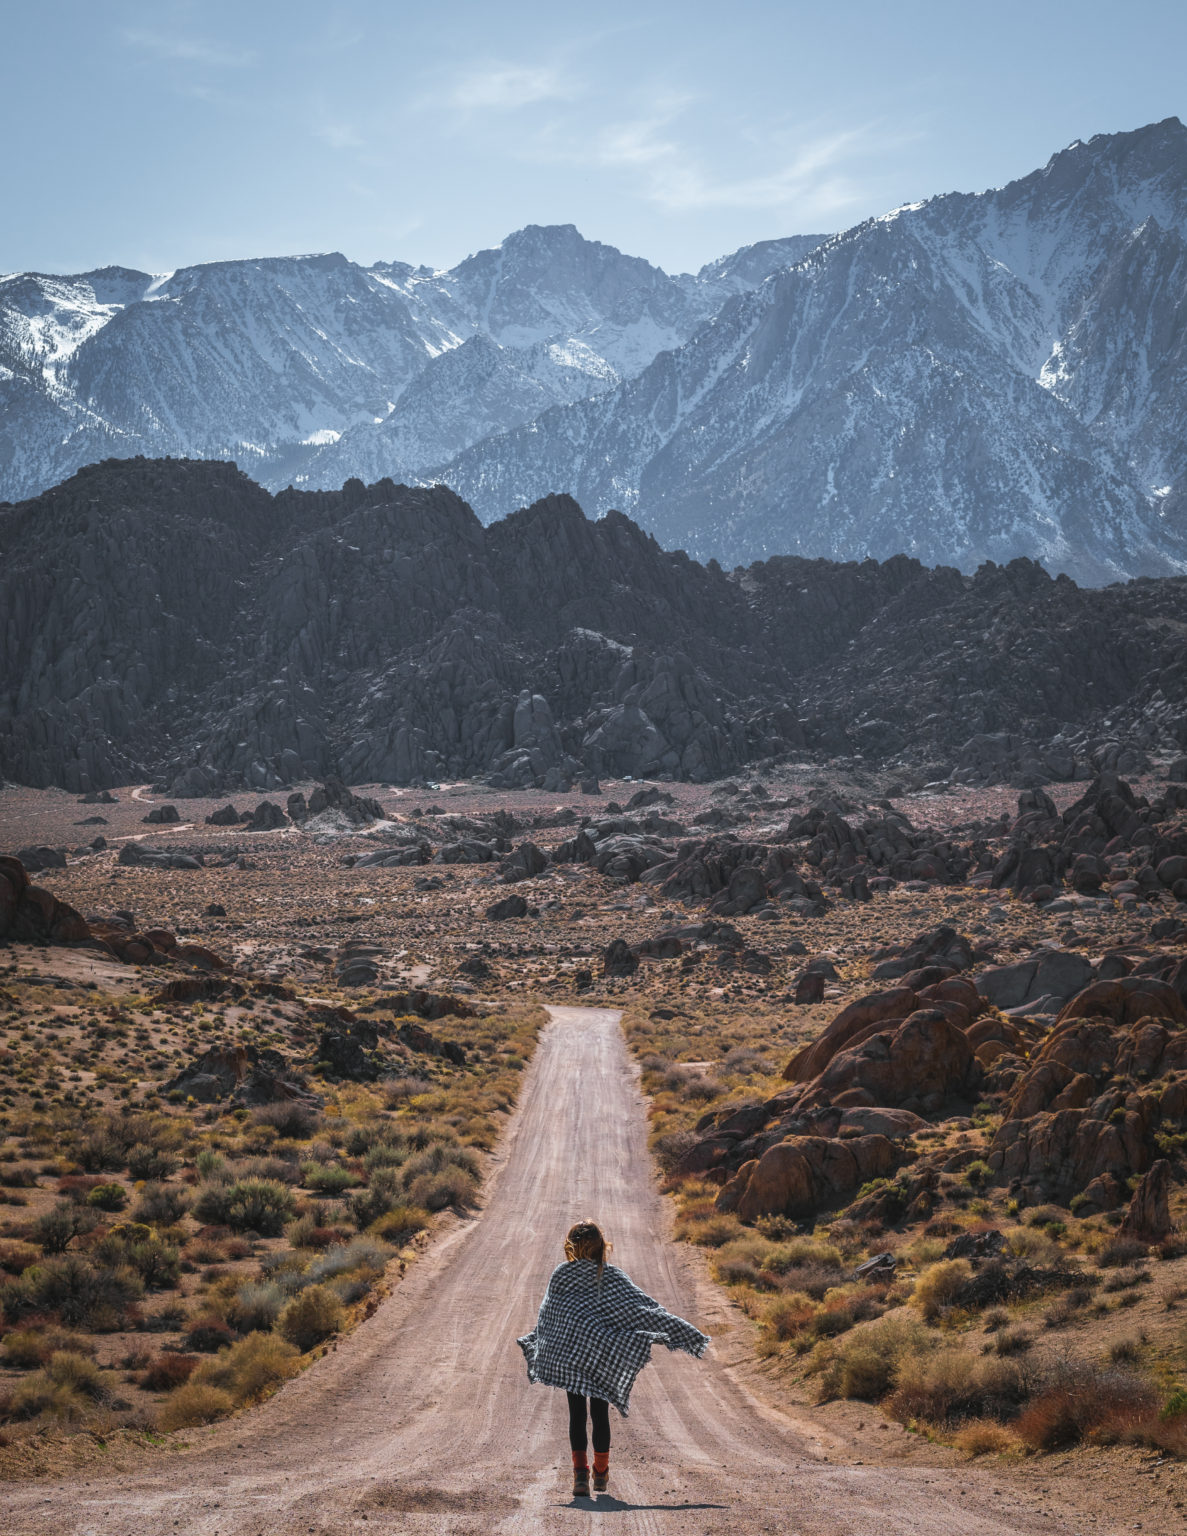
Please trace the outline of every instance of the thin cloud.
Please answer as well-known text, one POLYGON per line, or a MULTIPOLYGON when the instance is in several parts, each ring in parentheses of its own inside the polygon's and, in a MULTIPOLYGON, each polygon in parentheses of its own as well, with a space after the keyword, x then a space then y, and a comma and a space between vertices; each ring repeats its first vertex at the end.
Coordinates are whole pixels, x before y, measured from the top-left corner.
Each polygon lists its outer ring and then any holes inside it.
POLYGON ((446 98, 449 104, 462 111, 506 111, 545 101, 570 99, 578 93, 576 83, 552 67, 503 64, 498 63, 471 67, 455 78, 446 98))
POLYGON ((712 173, 667 129, 680 109, 675 108, 661 115, 613 125, 593 140, 590 150, 580 156, 588 163, 640 173, 645 198, 672 213, 721 209, 770 209, 807 204, 821 212, 840 210, 858 200, 859 190, 838 171, 839 163, 871 145, 870 130, 863 128, 823 135, 793 143, 779 165, 741 178, 712 173))
POLYGON ((336 150, 360 149, 366 147, 366 141, 352 124, 344 122, 326 122, 313 129, 314 136, 336 150))
POLYGON ((125 44, 152 54, 156 57, 217 68, 245 68, 255 62, 257 56, 253 51, 226 47, 199 39, 175 34, 169 35, 141 29, 128 29, 123 34, 125 44))

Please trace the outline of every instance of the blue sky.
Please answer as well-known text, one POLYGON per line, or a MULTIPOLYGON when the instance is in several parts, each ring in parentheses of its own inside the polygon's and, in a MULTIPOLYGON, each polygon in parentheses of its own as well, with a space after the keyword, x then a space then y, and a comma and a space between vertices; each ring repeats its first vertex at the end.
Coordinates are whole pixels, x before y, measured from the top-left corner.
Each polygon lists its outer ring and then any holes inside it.
POLYGON ((6 67, 0 110, 0 270, 77 271, 114 262, 153 271, 222 258, 336 249, 359 261, 399 259, 445 267, 527 223, 565 223, 676 272, 759 238, 840 229, 897 204, 948 190, 980 190, 1029 172, 1070 141, 1186 113, 1187 6, 1180 0, 1001 0, 992 7, 966 0, 833 1, 695 0, 576 5, 518 0, 440 3, 176 0, 0 0, 6 67))

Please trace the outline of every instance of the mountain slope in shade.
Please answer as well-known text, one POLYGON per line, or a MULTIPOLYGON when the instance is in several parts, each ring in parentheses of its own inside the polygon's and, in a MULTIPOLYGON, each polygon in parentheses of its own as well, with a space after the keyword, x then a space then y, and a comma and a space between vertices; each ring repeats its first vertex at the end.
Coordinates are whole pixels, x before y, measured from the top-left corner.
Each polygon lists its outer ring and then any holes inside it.
POLYGON ((263 789, 333 771, 354 782, 488 775, 495 785, 558 787, 583 772, 713 779, 772 755, 861 753, 865 762, 1029 783, 1086 772, 1106 751, 1187 748, 1187 654, 1181 624, 1187 577, 1083 589, 1023 559, 966 575, 906 558, 843 564, 781 556, 729 574, 665 550, 621 512, 590 521, 569 497, 550 497, 486 527, 451 490, 349 482, 338 492, 267 492, 229 464, 132 458, 93 465, 35 500, 0 509, 0 777, 81 791, 158 777, 172 795, 248 786, 263 789))
POLYGON ((732 563, 782 551, 841 558, 909 552, 971 569, 984 559, 1030 555, 1089 582, 1183 569, 1187 554, 1181 506, 1187 421, 1184 364, 1182 243, 1187 234, 1187 129, 1173 118, 1136 132, 1095 138, 1056 155, 1045 169, 993 193, 946 195, 868 222, 827 242, 725 307, 689 341, 601 397, 550 412, 527 428, 481 443, 434 471, 489 518, 561 486, 594 512, 623 506, 666 543, 732 563))
POLYGON ((363 268, 338 254, 213 263, 157 276, 114 267, 66 278, 26 273, 0 279, 0 496, 17 497, 41 490, 80 466, 108 455, 162 454, 235 459, 277 489, 287 483, 338 486, 349 476, 407 475, 463 450, 484 435, 506 431, 551 407, 591 396, 638 372, 662 349, 679 345, 733 293, 763 279, 790 252, 823 237, 805 237, 744 249, 697 276, 670 277, 649 263, 583 237, 571 226, 529 227, 443 273, 390 262, 363 268), (405 405, 402 397, 424 375, 424 383, 405 405))

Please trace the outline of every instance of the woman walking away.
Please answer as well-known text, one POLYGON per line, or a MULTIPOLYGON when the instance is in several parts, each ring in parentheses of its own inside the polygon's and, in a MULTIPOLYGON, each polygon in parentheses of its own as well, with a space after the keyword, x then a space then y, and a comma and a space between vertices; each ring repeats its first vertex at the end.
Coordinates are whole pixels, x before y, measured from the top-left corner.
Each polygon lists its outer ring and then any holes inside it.
POLYGON ((672 1314, 634 1285, 623 1271, 606 1262, 610 1247, 596 1223, 584 1221, 571 1228, 564 1243, 565 1261, 554 1270, 533 1332, 517 1340, 526 1357, 529 1380, 566 1390, 569 1404, 569 1434, 574 1472, 573 1496, 589 1497, 590 1487, 586 1424, 587 1402, 593 1433, 593 1491, 605 1492, 608 1482, 610 1441, 609 1404, 627 1417, 630 1391, 655 1342, 700 1358, 711 1340, 687 1322, 672 1314))

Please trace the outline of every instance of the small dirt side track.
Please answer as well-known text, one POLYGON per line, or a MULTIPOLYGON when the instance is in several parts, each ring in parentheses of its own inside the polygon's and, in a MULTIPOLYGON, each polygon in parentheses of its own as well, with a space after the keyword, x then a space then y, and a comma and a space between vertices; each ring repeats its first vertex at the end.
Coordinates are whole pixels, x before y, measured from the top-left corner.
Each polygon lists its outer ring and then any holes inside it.
POLYGON ((1037 1509, 1012 1480, 976 1468, 947 1471, 840 1462, 836 1445, 808 1418, 785 1417, 753 1398, 725 1357, 746 1353, 719 1328, 729 1313, 680 1248, 670 1243, 647 1152, 644 1108, 615 1011, 554 1007, 479 1215, 445 1233, 376 1315, 266 1405, 237 1419, 188 1435, 189 1449, 147 1460, 134 1472, 0 1487, 0 1525, 8 1536, 341 1536, 348 1532, 539 1536, 605 1529, 619 1536, 741 1536, 763 1531, 811 1536, 1007 1536, 1114 1529, 1107 1517, 1092 1526, 1037 1509), (628 1421, 613 1413, 612 1496, 576 1504, 570 1498, 565 1398, 558 1390, 529 1385, 515 1337, 529 1329, 568 1225, 586 1215, 602 1222, 615 1242, 615 1258, 645 1290, 719 1339, 703 1361, 659 1350, 637 1384, 628 1421))

